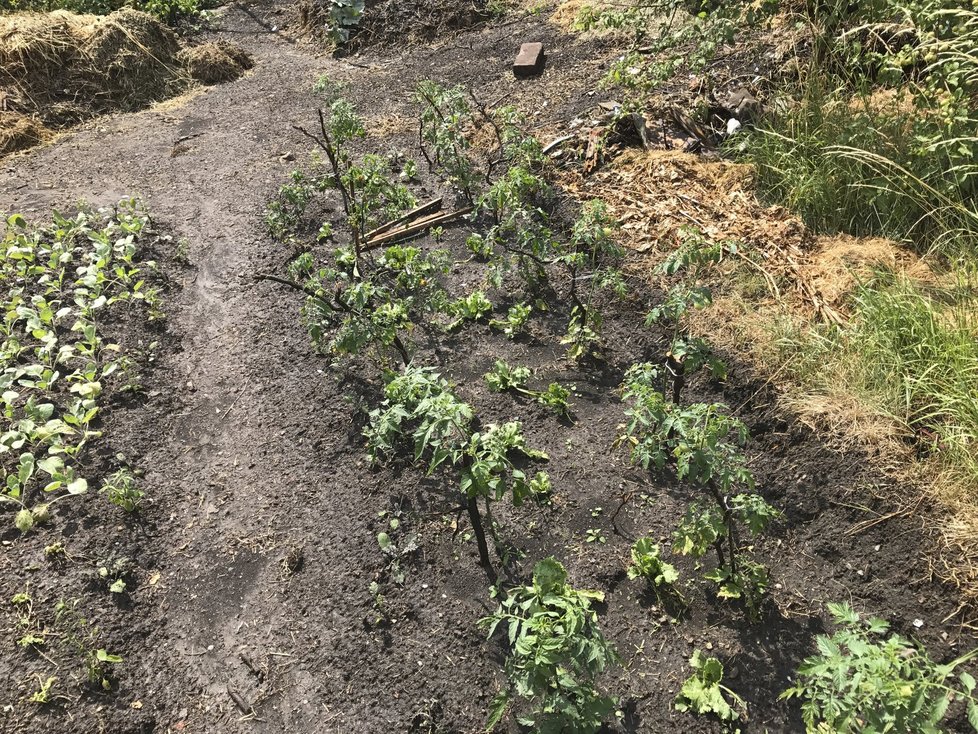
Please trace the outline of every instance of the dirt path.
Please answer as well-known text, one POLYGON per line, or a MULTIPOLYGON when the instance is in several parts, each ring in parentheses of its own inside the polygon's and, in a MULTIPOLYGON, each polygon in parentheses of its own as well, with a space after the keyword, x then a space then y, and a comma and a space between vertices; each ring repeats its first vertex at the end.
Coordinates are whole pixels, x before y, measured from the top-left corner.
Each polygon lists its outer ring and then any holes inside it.
MULTIPOLYGON (((472 556, 445 528, 455 508, 431 499, 418 526, 424 550, 401 592, 389 600, 388 625, 377 625, 368 586, 380 562, 375 541, 379 511, 394 511, 424 487, 419 477, 364 469, 359 431, 345 385, 310 351, 293 295, 251 280, 254 272, 281 272, 290 255, 268 238, 261 220, 265 204, 296 163, 279 160, 284 152, 302 159, 309 146, 289 124, 309 122, 317 103, 311 84, 323 71, 346 82, 374 127, 386 127, 394 144, 411 144, 408 91, 425 75, 470 85, 487 101, 518 93, 522 106, 538 106, 538 126, 588 107, 603 62, 535 18, 465 34, 430 48, 344 61, 320 59, 266 29, 282 20, 269 10, 230 7, 217 25, 255 56, 256 69, 239 82, 206 90, 180 104, 94 121, 42 150, 1 163, 0 208, 38 217, 82 199, 104 205, 131 193, 142 196, 160 227, 187 242, 193 267, 178 276, 183 287, 166 306, 175 343, 156 369, 144 407, 117 434, 135 447, 153 504, 144 525, 126 537, 143 550, 138 560, 145 572, 160 571, 160 581, 136 588, 132 612, 120 612, 108 632, 128 649, 118 695, 106 696, 76 721, 35 716, 30 731, 127 732, 466 732, 479 731, 502 665, 473 623, 487 608, 485 581, 472 556), (506 68, 513 43, 532 37, 547 40, 555 70, 537 84, 515 87, 506 68), (230 686, 259 716, 243 723, 228 690, 230 686)), ((758 477, 789 513, 789 526, 766 553, 777 560, 783 542, 797 551, 777 572, 791 577, 777 596, 786 613, 758 627, 734 626, 718 631, 719 608, 707 605, 689 628, 663 628, 638 594, 625 593, 608 609, 607 630, 628 656, 632 677, 617 690, 627 701, 625 727, 632 731, 695 731, 671 709, 679 669, 695 645, 711 639, 742 661, 740 685, 765 699, 754 719, 756 731, 790 731, 798 725, 774 699, 818 628, 805 614, 827 598, 844 598, 850 586, 879 613, 893 612, 905 623, 927 605, 945 615, 956 604, 951 595, 899 565, 902 549, 920 542, 919 529, 892 525, 849 539, 839 531, 861 516, 830 508, 866 470, 857 457, 843 461, 798 427, 767 417, 777 409, 761 405, 755 421, 762 459, 758 477), (857 570, 845 558, 865 559, 884 542, 894 553, 857 570), (631 650, 659 632, 647 658, 631 650), (816 481, 826 494, 812 499, 816 481)), ((622 408, 610 394, 581 401, 581 420, 575 429, 532 436, 551 454, 566 504, 545 532, 526 520, 528 555, 555 552, 567 557, 578 583, 622 589, 624 540, 585 549, 571 532, 602 523, 590 513, 597 502, 611 508, 620 495, 622 467, 606 451, 622 408)), ((625 359, 639 359, 648 345, 633 335, 636 314, 625 313, 609 326, 625 359)), ((665 526, 679 506, 664 492, 658 504, 628 517, 633 531, 665 526)), ((473 375, 494 357, 493 346, 473 335, 453 345, 473 375)), ((508 418, 509 400, 478 395, 491 419, 508 418)), ((560 358, 550 347, 521 354, 542 363, 560 358)))

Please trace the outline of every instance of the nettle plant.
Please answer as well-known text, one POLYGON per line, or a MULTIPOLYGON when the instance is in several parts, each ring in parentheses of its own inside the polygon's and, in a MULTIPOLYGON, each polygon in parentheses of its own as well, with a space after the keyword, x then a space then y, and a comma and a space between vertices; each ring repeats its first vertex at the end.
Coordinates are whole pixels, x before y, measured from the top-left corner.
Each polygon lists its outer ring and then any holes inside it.
MULTIPOLYGON (((726 364, 716 356, 709 344, 703 338, 690 335, 686 315, 690 310, 709 307, 713 303, 712 289, 697 282, 700 275, 722 259, 725 253, 737 251, 733 243, 718 243, 704 237, 697 229, 686 227, 679 231, 679 246, 656 267, 655 273, 665 279, 672 279, 679 275, 679 281, 668 290, 663 302, 653 307, 646 316, 646 326, 661 325, 670 330, 670 344, 663 361, 666 370, 661 374, 671 382, 672 401, 677 404, 689 376, 705 368, 714 379, 725 379, 727 374, 726 364)), ((668 389, 664 382, 662 388, 663 394, 668 389)))
POLYGON ((681 406, 667 400, 657 386, 660 367, 649 363, 632 365, 625 375, 623 393, 628 421, 619 442, 629 445, 631 462, 646 469, 662 470, 667 464, 673 467, 678 479, 695 487, 701 494, 689 506, 674 534, 673 551, 699 559, 713 549, 717 557, 717 567, 704 576, 718 585, 720 598, 741 599, 754 615, 768 582, 767 569, 751 560, 741 536, 743 531, 753 537, 759 536, 779 513, 754 491, 755 482, 742 449, 749 434, 744 424, 726 413, 725 405, 703 403, 681 406))
POLYGON ((502 360, 497 360, 494 364, 492 370, 483 376, 490 390, 497 392, 511 391, 530 398, 547 408, 559 416, 568 418, 570 414, 570 408, 568 401, 570 394, 569 390, 556 382, 550 383, 545 390, 533 390, 526 387, 533 374, 530 368, 523 366, 513 366, 502 360))
POLYGON ((500 627, 505 630, 510 651, 504 664, 510 687, 497 695, 491 705, 487 730, 492 730, 503 718, 514 695, 526 700, 529 712, 518 717, 520 724, 542 734, 560 734, 564 732, 594 733, 615 710, 615 700, 596 689, 596 680, 607 668, 618 661, 617 655, 602 635, 592 603, 605 600, 602 592, 573 588, 568 582, 568 573, 558 561, 549 557, 535 565, 531 585, 510 590, 492 615, 481 619, 479 623, 491 638, 500 627))
POLYGON ((143 307, 148 320, 161 318, 158 293, 146 285, 143 270, 154 266, 154 262, 136 263, 139 237, 149 230, 149 217, 135 200, 123 200, 114 210, 82 211, 71 219, 55 214, 51 227, 31 227, 19 214, 8 218, 0 246, 0 290, 4 316, 0 328, 0 502, 17 507, 15 524, 23 533, 48 520, 51 503, 87 492, 87 480, 80 475, 75 462, 89 441, 101 435, 94 425, 100 409, 99 400, 106 385, 130 363, 117 345, 104 341, 98 319, 122 302, 143 307))
POLYGON ((978 700, 975 696, 976 679, 961 667, 978 656, 976 649, 946 664, 935 664, 916 643, 889 632, 889 623, 878 618, 862 619, 847 603, 830 603, 827 608, 839 628, 834 635, 817 637, 818 653, 804 661, 798 672, 797 684, 782 694, 781 699, 801 699, 803 717, 808 731, 871 734, 887 732, 917 732, 938 734, 951 704, 957 701, 966 703, 967 719, 972 729, 978 732, 978 700))
POLYGON ((429 475, 442 468, 458 471, 460 493, 464 498, 477 543, 481 564, 492 582, 497 578, 490 559, 479 502, 481 498, 491 534, 498 543, 490 504, 508 495, 517 507, 527 500, 547 497, 551 489, 549 476, 541 471, 530 477, 516 462, 546 461, 547 454, 527 447, 520 423, 515 421, 479 427, 472 408, 455 395, 451 385, 432 368, 407 365, 387 383, 383 404, 369 413, 369 424, 364 433, 367 439, 369 458, 373 464, 385 463, 407 451, 415 464, 424 466, 429 475))

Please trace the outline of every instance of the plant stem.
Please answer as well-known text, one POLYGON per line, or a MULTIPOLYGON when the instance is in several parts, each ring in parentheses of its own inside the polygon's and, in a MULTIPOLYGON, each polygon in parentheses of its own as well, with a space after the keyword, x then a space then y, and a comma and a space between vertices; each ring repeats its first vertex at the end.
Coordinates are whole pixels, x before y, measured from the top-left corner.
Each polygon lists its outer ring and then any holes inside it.
POLYGON ((495 584, 498 578, 492 566, 489 555, 488 547, 482 522, 477 503, 477 499, 474 495, 467 498, 467 509, 476 539, 480 559, 480 563, 485 571, 491 584, 495 584))

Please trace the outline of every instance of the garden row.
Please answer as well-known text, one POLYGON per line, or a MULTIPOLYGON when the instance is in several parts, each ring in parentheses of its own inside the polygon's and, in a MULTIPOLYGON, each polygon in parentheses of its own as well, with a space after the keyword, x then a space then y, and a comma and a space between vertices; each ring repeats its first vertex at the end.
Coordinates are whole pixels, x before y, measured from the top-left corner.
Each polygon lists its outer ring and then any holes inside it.
MULTIPOLYGON (((354 154, 367 130, 339 87, 323 79, 318 86, 329 102, 312 137, 318 149, 311 171, 297 171, 268 208, 267 221, 271 233, 297 250, 287 276, 259 274, 305 295, 302 315, 316 348, 335 359, 367 361, 384 381, 383 395, 368 410, 364 435, 371 464, 409 464, 451 486, 468 517, 496 611, 478 622, 491 637, 502 631, 509 685, 493 700, 488 727, 500 723, 512 704, 520 723, 540 731, 597 731, 617 710, 617 700, 600 689, 597 679, 618 657, 601 632, 593 602, 606 600, 604 593, 574 588, 563 565, 553 556, 536 563, 530 583, 520 578, 509 537, 494 507, 507 498, 512 506, 552 502, 561 492, 543 468, 548 455, 528 445, 520 421, 486 423, 424 356, 433 346, 474 322, 486 322, 502 338, 519 339, 535 316, 563 322, 567 359, 585 366, 603 361, 602 312, 624 297, 650 300, 647 283, 631 284, 621 269, 626 254, 614 243, 614 224, 601 201, 589 201, 571 215, 567 200, 547 182, 546 157, 513 108, 487 109, 463 88, 424 82, 417 89, 420 149, 430 172, 459 207, 445 216, 429 218, 441 199, 418 206, 411 187, 421 182, 417 164, 401 155, 354 154), (437 246, 447 235, 440 225, 460 218, 474 229, 460 248, 423 248, 404 241, 427 232, 437 246), (461 256, 479 272, 483 287, 461 293, 448 274, 461 256), (339 222, 316 220, 331 197, 338 197, 344 215, 339 222)), ((722 404, 683 401, 688 380, 724 380, 726 368, 704 339, 690 335, 686 315, 712 303, 703 275, 737 247, 688 230, 655 272, 665 295, 648 304, 646 325, 668 335, 660 359, 631 366, 620 389, 626 420, 614 442, 636 466, 679 482, 688 508, 672 534, 671 553, 691 557, 717 595, 756 621, 765 605, 770 572, 752 556, 752 541, 781 516, 757 490, 745 453, 748 428, 722 404)), ((978 727, 973 677, 956 669, 974 654, 938 667, 910 641, 891 634, 882 620, 863 621, 846 604, 829 607, 842 629, 833 637, 820 639, 818 655, 806 661, 786 698, 800 698, 807 726, 827 725, 838 731, 913 730, 939 723, 954 700, 965 700, 972 725, 978 727), (880 686, 860 685, 869 670, 880 686)), ((747 717, 747 704, 723 683, 722 662, 696 650, 675 707, 733 722, 747 717)), ((563 421, 574 420, 573 390, 557 382, 538 386, 531 368, 498 360, 484 378, 489 388, 539 402, 563 421)), ((661 603, 680 610, 686 603, 677 570, 651 535, 634 542, 628 576, 647 583, 661 603)), ((376 539, 391 568, 390 583, 404 582, 399 560, 416 547, 397 519, 376 539)), ((370 591, 380 601, 383 590, 375 580, 370 591)))
MULTIPOLYGON (((107 598, 124 601, 134 568, 132 559, 110 551, 93 558, 70 542, 80 522, 93 516, 105 530, 120 522, 120 515, 137 515, 144 502, 140 473, 123 454, 113 455, 104 434, 103 414, 107 407, 138 393, 143 365, 132 333, 120 333, 119 325, 161 322, 162 317, 153 261, 145 259, 145 243, 155 238, 149 217, 136 200, 124 200, 112 209, 82 210, 70 218, 55 213, 51 225, 32 225, 19 215, 8 216, 0 245, 0 296, 3 300, 2 344, 0 348, 0 378, 3 412, 0 433, 0 508, 9 562, 30 559, 25 588, 2 601, 10 606, 13 635, 4 656, 10 664, 7 672, 18 676, 15 694, 25 706, 66 701, 87 690, 107 692, 114 688, 113 668, 124 660, 109 650, 91 613, 107 598), (92 585, 102 601, 85 596, 92 585)), ((140 353, 152 353, 155 345, 143 346, 140 353)))

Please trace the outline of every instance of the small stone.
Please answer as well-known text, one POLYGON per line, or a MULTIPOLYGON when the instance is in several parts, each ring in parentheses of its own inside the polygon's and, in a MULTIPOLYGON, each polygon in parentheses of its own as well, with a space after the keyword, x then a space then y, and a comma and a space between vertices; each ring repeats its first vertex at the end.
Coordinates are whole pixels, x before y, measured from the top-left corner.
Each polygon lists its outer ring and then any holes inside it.
POLYGON ((545 59, 543 44, 538 42, 522 44, 513 64, 513 69, 514 75, 518 78, 524 78, 540 74, 542 72, 545 59))

